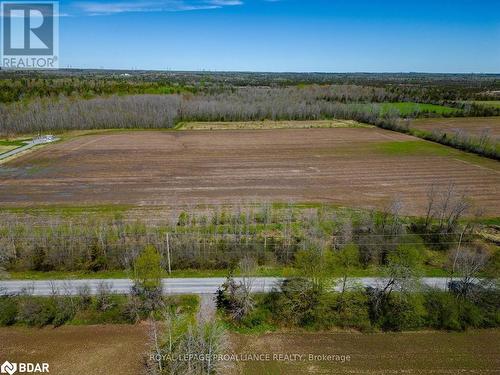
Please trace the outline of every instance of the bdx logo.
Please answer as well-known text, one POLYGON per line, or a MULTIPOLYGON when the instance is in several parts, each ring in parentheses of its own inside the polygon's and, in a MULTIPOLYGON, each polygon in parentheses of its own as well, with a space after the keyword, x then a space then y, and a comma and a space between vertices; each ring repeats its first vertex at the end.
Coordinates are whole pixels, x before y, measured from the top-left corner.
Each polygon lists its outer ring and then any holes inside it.
POLYGON ((0 373, 4 374, 5 373, 11 375, 17 372, 22 373, 49 373, 49 363, 12 363, 6 360, 0 367, 0 373))
POLYGON ((2 2, 2 18, 3 22, 2 31, 2 62, 4 67, 9 68, 56 68, 58 49, 58 4, 55 2, 2 2))

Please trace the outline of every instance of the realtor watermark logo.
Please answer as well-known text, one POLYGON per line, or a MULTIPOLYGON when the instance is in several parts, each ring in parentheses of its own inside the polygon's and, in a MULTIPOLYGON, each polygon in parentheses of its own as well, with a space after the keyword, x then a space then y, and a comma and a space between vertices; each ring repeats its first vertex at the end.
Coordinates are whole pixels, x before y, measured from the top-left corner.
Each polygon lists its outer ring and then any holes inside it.
POLYGON ((59 16, 58 2, 50 1, 32 1, 28 2, 20 1, 1 1, 2 30, 1 45, 1 56, 2 68, 9 69, 57 69, 59 65, 59 24, 58 20, 59 16))
POLYGON ((12 375, 16 373, 20 374, 27 373, 49 373, 49 363, 16 363, 5 361, 0 367, 0 374, 7 374, 12 375))

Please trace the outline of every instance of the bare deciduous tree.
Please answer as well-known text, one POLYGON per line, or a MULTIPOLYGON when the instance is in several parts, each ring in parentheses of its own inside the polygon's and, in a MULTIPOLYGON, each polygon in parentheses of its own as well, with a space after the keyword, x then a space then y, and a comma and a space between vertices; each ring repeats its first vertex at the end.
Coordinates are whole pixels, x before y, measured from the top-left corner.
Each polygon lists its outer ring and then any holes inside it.
POLYGON ((460 294, 465 297, 471 297, 474 290, 474 286, 479 284, 479 274, 486 266, 490 257, 489 253, 481 246, 477 246, 473 247, 466 247, 458 248, 450 254, 451 271, 452 275, 456 274, 461 279, 457 282, 450 282, 450 287, 460 294))

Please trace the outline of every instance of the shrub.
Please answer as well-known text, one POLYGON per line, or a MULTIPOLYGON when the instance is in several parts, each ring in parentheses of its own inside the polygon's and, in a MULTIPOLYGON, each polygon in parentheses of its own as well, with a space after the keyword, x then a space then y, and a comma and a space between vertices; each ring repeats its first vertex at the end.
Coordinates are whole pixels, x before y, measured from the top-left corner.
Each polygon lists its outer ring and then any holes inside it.
POLYGON ((369 316, 368 297, 363 291, 355 291, 351 292, 346 292, 343 296, 335 295, 336 317, 336 325, 345 328, 355 328, 361 330, 369 330, 371 327, 369 316))
POLYGON ((274 325, 272 323, 272 315, 266 303, 268 296, 265 292, 261 294, 256 294, 253 296, 254 302, 254 308, 244 317, 240 321, 236 322, 233 320, 226 321, 230 327, 241 333, 250 333, 263 332, 274 329, 274 325))
POLYGON ((0 297, 0 326, 6 326, 14 324, 16 322, 16 318, 18 311, 17 303, 15 299, 11 297, 7 296, 2 296, 4 297, 0 297))
POLYGON ((403 294, 394 292, 382 299, 378 315, 372 315, 372 324, 386 331, 399 331, 415 329, 422 327, 424 323, 425 311, 423 304, 423 300, 421 294, 403 294))
POLYGON ((273 319, 275 322, 288 326, 312 326, 317 320, 317 310, 321 297, 322 293, 310 280, 303 278, 284 279, 279 286, 279 290, 276 290, 269 294, 266 303, 272 313, 273 319))
POLYGON ((92 272, 96 272, 104 270, 108 267, 108 263, 103 250, 97 241, 96 241, 90 245, 88 259, 85 260, 82 266, 83 269, 92 272))
POLYGON ((123 314, 126 319, 131 323, 135 323, 139 321, 144 317, 145 313, 144 314, 143 304, 141 300, 138 296, 131 295, 127 297, 127 301, 124 307, 123 314))
POLYGON ((18 315, 18 321, 29 326, 42 327, 49 324, 53 321, 55 314, 55 308, 53 300, 49 300, 42 298, 29 297, 25 297, 20 300, 18 315))
POLYGON ((161 288, 151 289, 146 289, 133 285, 126 304, 124 308, 125 314, 130 321, 136 321, 148 317, 153 312, 158 311, 164 306, 164 302, 161 288))
POLYGON ((476 300, 472 300, 441 291, 432 291, 425 294, 426 322, 428 326, 438 329, 457 330, 463 330, 469 328, 479 328, 498 327, 500 323, 500 291, 496 290, 485 290, 475 296, 476 300))
POLYGON ((83 309, 87 308, 91 304, 92 300, 90 286, 87 284, 83 284, 85 285, 78 286, 77 290, 78 298, 78 308, 83 309))
POLYGON ((111 290, 111 284, 106 282, 100 282, 98 288, 97 295, 95 301, 95 305, 97 310, 104 312, 114 307, 114 303, 111 297, 112 293, 111 290))
POLYGON ((60 297, 54 299, 53 303, 55 306, 53 319, 52 321, 53 325, 57 327, 62 325, 71 320, 76 315, 76 310, 73 302, 71 297, 60 297))
MULTIPOLYGON (((206 375, 218 374, 222 368, 223 363, 218 359, 220 355, 226 352, 228 345, 225 329, 222 325, 214 321, 202 322, 195 324, 188 317, 176 315, 169 318, 165 323, 165 331, 162 336, 169 337, 162 342, 154 341, 154 349, 161 357, 160 361, 154 364, 153 372, 159 374, 177 375, 178 374, 208 374, 206 375), (177 360, 174 358, 186 358, 186 360, 177 360), (204 360, 204 358, 210 358, 210 360, 204 360)), ((158 337, 155 324, 151 336, 158 337)))
POLYGON ((243 281, 237 283, 232 277, 228 277, 226 281, 216 292, 216 303, 217 307, 229 314, 236 321, 240 321, 246 317, 254 309, 254 303, 251 291, 251 283, 243 281))
POLYGON ((460 310, 460 320, 463 328, 479 328, 483 326, 484 318, 482 308, 481 308, 470 301, 464 300, 459 304, 460 310))
POLYGON ((78 308, 73 318, 71 319, 72 323, 81 325, 86 324, 115 324, 130 323, 135 322, 126 315, 126 305, 127 297, 120 295, 108 295, 106 303, 107 307, 104 311, 98 307, 97 297, 92 298, 92 303, 85 308, 78 308))
POLYGON ((161 279, 163 271, 161 264, 161 255, 154 246, 148 245, 143 250, 139 256, 134 260, 134 284, 131 290, 132 299, 129 302, 129 308, 130 312, 135 311, 136 316, 143 316, 158 309, 163 306, 162 294, 162 288, 161 279))
POLYGON ((185 226, 189 224, 189 219, 190 221, 189 215, 186 211, 182 211, 179 215, 178 221, 177 224, 179 226, 185 226))
POLYGON ((32 259, 32 269, 36 271, 41 271, 45 272, 54 270, 53 269, 53 267, 47 259, 47 255, 45 249, 38 245, 35 245, 33 250, 32 259))
POLYGON ((139 287, 146 290, 151 289, 156 289, 161 288, 161 279, 163 271, 161 264, 161 256, 154 246, 148 244, 134 262, 134 283, 139 287))
POLYGON ((270 317, 269 311, 265 309, 261 308, 256 308, 251 312, 241 321, 241 325, 242 325, 248 328, 256 327, 261 326, 266 326, 268 321, 270 317))
POLYGON ((448 293, 436 291, 432 291, 425 295, 426 320, 426 324, 431 327, 437 329, 457 330, 461 330, 462 326, 460 320, 460 316, 456 297, 448 293))
POLYGON ((500 289, 493 289, 491 290, 486 290, 478 296, 477 295, 476 306, 480 306, 483 313, 483 319, 482 326, 485 328, 500 327, 500 289))

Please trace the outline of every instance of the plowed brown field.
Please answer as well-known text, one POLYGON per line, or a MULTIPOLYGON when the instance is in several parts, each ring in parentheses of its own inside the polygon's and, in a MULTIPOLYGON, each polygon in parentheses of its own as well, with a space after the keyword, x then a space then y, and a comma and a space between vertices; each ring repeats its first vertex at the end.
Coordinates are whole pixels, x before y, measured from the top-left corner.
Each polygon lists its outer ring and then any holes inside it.
POLYGON ((12 362, 35 363, 45 362, 49 364, 49 373, 61 375, 65 374, 72 375, 77 374, 96 375, 100 374, 119 375, 135 375, 144 373, 144 362, 148 354, 148 339, 146 326, 109 325, 105 326, 65 326, 58 328, 47 328, 39 329, 14 327, 0 328, 0 359, 12 362))
POLYGON ((498 141, 500 140, 500 117, 474 117, 472 118, 439 118, 419 119, 412 121, 411 126, 414 128, 427 131, 434 131, 446 133, 451 135, 460 132, 473 136, 481 136, 484 132, 492 138, 498 141))
POLYGON ((125 204, 144 206, 166 205, 171 206, 203 204, 266 202, 324 202, 353 207, 380 208, 397 196, 404 202, 406 214, 418 214, 423 212, 428 188, 433 183, 444 185, 454 182, 459 190, 466 192, 477 206, 483 207, 488 215, 500 215, 500 164, 494 161, 466 154, 456 150, 401 134, 374 128, 337 128, 333 129, 301 129, 214 131, 147 131, 115 132, 75 137, 67 141, 45 147, 0 166, 0 206, 82 205, 125 204))
POLYGON ((304 374, 308 373, 319 374, 476 374, 497 374, 500 364, 500 330, 483 330, 464 333, 432 332, 422 332, 361 334, 340 332, 336 333, 273 333, 258 335, 231 335, 232 346, 235 354, 244 355, 248 353, 256 354, 270 353, 270 360, 252 360, 229 364, 223 374, 304 374), (350 356, 349 360, 341 361, 336 356, 350 356))

